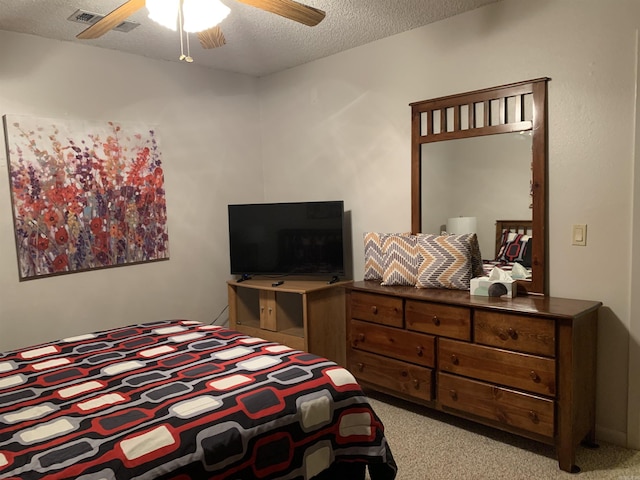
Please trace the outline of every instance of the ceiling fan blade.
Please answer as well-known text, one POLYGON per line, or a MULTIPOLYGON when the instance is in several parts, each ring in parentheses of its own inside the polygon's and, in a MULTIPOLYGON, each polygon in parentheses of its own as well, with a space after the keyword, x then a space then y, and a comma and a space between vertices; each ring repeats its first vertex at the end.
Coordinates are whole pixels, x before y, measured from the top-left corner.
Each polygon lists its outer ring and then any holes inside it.
POLYGON ((215 26, 211 28, 197 33, 198 38, 202 47, 205 49, 210 49, 220 47, 226 44, 226 41, 223 32, 219 26, 215 26))
POLYGON ((247 4, 271 13, 274 13, 294 21, 310 26, 314 26, 321 22, 325 17, 325 12, 321 10, 299 3, 293 0, 236 0, 242 3, 247 4))
POLYGON ((145 0, 129 0, 117 8, 95 23, 78 34, 75 38, 82 39, 94 39, 103 35, 117 26, 134 13, 145 6, 145 0))

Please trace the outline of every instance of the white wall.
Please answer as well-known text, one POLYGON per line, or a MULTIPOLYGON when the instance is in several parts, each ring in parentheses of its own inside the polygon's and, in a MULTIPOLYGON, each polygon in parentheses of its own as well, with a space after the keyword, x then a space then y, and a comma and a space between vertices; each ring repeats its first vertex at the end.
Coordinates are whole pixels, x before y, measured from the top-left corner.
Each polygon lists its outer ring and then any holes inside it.
MULTIPOLYGON (((266 196, 268 200, 342 197, 352 217, 355 278, 362 278, 364 257, 361 238, 364 231, 402 231, 410 228, 410 102, 545 76, 552 78, 549 84, 550 155, 549 176, 549 229, 550 293, 554 296, 600 300, 604 303, 599 322, 598 360, 597 437, 624 445, 627 441, 628 384, 640 380, 629 372, 629 347, 640 348, 630 340, 629 330, 639 331, 640 311, 631 316, 630 268, 634 148, 636 32, 640 22, 640 2, 629 0, 602 1, 598 0, 507 0, 262 79, 260 83, 266 196), (570 246, 571 224, 588 223, 587 247, 570 246)), ((638 439, 638 416, 631 415, 629 439, 638 439)), ((629 405, 640 405, 637 387, 629 399, 629 405)))
POLYGON ((259 162, 259 135, 256 110, 257 91, 255 78, 211 71, 195 65, 163 62, 102 49, 0 31, 0 114, 21 114, 63 119, 67 118, 142 122, 157 127, 165 174, 170 260, 18 282, 18 272, 12 223, 6 152, 3 135, 0 141, 0 350, 6 350, 85 332, 160 318, 184 318, 212 322, 227 304, 228 254, 227 203, 263 200, 263 180, 259 162))

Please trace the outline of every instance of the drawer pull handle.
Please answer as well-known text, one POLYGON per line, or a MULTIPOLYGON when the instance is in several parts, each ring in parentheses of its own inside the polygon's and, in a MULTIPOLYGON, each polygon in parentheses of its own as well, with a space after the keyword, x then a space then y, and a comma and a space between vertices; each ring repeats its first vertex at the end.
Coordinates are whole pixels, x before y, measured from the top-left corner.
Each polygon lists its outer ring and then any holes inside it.
POLYGON ((362 363, 357 363, 357 366, 358 370, 362 372, 364 369, 364 364, 362 363))
POLYGON ((508 328, 506 332, 502 330, 499 330, 498 334, 497 334, 500 339, 504 341, 508 340, 510 337, 512 340, 516 340, 518 338, 518 334, 516 330, 512 328, 508 328))
POLYGON ((536 412, 534 411, 529 411, 529 416, 530 420, 534 423, 539 423, 539 418, 536 412))
POLYGON ((414 379, 413 382, 415 389, 419 389, 420 387, 420 381, 418 379, 414 379))
POLYGON ((459 360, 457 356, 454 354, 451 355, 451 360, 452 364, 457 365, 459 364, 459 360))
POLYGON ((269 307, 268 310, 269 315, 271 315, 273 310, 272 311, 272 307, 269 307))
POLYGON ((418 356, 423 356, 423 346, 417 346, 416 348, 416 352, 418 356))
POLYGON ((540 378, 536 372, 532 370, 530 373, 530 378, 535 382, 539 382, 540 380, 540 378))
POLYGON ((375 305, 371 307, 371 310, 373 314, 377 314, 378 313, 378 309, 375 305))
POLYGON ((433 324, 437 326, 439 326, 441 322, 440 323, 440 319, 436 316, 438 315, 434 315, 432 319, 433 324))
POLYGON ((456 390, 455 389, 451 389, 449 392, 450 396, 453 400, 457 400, 458 399, 458 395, 456 390))
POLYGON ((359 333, 358 336, 358 341, 363 342, 365 341, 365 334, 363 333, 359 333))

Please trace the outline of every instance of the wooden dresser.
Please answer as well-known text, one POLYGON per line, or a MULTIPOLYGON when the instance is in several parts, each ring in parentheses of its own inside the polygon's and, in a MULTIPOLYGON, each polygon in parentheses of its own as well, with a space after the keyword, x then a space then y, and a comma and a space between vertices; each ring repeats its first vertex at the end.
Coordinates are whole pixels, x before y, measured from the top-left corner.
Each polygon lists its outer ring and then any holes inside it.
POLYGON ((347 332, 347 366, 363 386, 556 446, 560 469, 571 472, 580 471, 575 464, 575 451, 579 442, 595 445, 595 386, 597 321, 600 302, 563 299, 544 296, 526 296, 511 299, 471 296, 468 291, 460 291, 383 286, 374 281, 360 281, 346 286, 347 332))

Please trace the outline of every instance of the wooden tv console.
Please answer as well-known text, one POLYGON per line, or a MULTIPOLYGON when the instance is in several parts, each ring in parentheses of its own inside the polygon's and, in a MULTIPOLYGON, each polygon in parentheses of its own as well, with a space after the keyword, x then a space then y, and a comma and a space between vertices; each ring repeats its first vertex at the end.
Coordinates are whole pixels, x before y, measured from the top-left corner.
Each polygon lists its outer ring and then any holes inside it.
POLYGON ((580 471, 575 464, 575 452, 579 442, 595 445, 595 401, 597 318, 601 302, 564 299, 541 296, 516 297, 512 299, 471 296, 468 291, 461 291, 391 286, 382 286, 376 281, 360 281, 346 286, 347 366, 362 385, 389 394, 555 446, 560 469, 570 472, 580 471))
POLYGON ((330 284, 326 280, 284 277, 282 284, 274 286, 278 279, 256 278, 243 281, 228 281, 229 323, 231 328, 247 334, 283 344, 298 350, 303 350, 332 360, 345 367, 345 343, 341 339, 345 339, 345 294, 344 287, 351 281, 338 281, 330 284))

